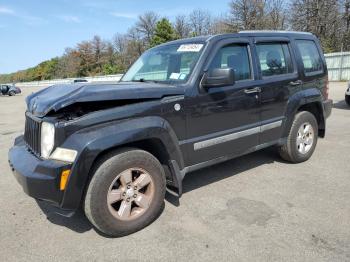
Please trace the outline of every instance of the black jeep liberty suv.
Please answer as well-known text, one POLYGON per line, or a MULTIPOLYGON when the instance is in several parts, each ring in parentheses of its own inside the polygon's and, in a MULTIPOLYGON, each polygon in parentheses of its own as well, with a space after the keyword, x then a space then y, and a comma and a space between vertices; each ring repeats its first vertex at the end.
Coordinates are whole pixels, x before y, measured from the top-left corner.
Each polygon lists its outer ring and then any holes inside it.
POLYGON ((279 32, 249 31, 231 34, 201 37, 175 41, 152 48, 140 57, 118 83, 110 84, 76 83, 77 84, 52 86, 28 96, 24 136, 18 137, 9 152, 9 163, 18 181, 29 196, 52 203, 62 215, 69 215, 82 206, 87 217, 98 230, 109 236, 123 236, 142 229, 156 219, 163 207, 166 188, 181 197, 182 192, 182 181, 186 173, 205 167, 273 145, 278 147, 282 158, 293 163, 298 163, 308 160, 314 152, 318 137, 325 137, 326 119, 331 114, 332 102, 328 97, 328 81, 326 64, 319 42, 313 34, 298 32, 279 32))

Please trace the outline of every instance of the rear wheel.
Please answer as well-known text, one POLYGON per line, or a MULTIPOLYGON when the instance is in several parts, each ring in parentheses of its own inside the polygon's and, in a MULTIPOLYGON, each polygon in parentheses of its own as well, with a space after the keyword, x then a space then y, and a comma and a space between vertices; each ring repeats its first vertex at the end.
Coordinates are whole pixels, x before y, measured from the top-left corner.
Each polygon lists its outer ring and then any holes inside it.
POLYGON ((145 227, 154 221, 158 217, 162 210, 164 205, 165 189, 165 177, 163 168, 157 159, 148 152, 140 150, 125 150, 109 154, 101 159, 95 170, 95 172, 89 185, 85 199, 84 207, 86 216, 97 229, 107 235, 117 237, 127 235, 137 231, 145 227))
POLYGON ((345 100, 348 106, 350 106, 350 95, 346 95, 345 98, 345 100))
POLYGON ((313 114, 307 111, 303 111, 296 114, 285 145, 281 146, 279 149, 280 156, 285 160, 290 162, 297 163, 303 162, 309 159, 312 155, 315 149, 317 143, 318 133, 318 126, 317 121, 313 114))

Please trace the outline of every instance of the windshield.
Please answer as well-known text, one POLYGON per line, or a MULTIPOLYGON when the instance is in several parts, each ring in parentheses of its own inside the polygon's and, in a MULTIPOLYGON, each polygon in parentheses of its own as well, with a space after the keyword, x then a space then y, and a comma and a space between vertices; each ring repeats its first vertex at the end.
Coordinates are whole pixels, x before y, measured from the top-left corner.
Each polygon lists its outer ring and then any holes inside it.
POLYGON ((186 82, 191 74, 193 69, 194 68, 203 49, 204 45, 203 43, 188 43, 184 44, 176 44, 157 47, 150 50, 143 54, 132 66, 124 76, 121 81, 124 82, 131 81, 148 82, 146 81, 163 82, 186 82))

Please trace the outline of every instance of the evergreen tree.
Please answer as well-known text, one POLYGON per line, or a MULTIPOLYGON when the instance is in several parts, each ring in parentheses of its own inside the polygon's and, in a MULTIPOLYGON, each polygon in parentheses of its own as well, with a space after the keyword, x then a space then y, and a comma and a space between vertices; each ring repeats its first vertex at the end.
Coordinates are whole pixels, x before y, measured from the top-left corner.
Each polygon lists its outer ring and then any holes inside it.
POLYGON ((176 39, 173 27, 169 20, 165 18, 163 18, 156 24, 155 33, 151 40, 151 46, 153 47, 157 45, 171 41, 176 39))

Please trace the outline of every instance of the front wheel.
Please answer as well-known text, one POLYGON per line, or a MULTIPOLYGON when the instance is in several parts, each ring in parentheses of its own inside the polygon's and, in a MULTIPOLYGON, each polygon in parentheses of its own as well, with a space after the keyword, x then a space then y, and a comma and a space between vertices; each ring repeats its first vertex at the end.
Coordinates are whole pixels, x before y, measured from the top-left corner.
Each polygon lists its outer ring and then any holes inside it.
POLYGON ((84 206, 85 214, 92 224, 100 231, 109 236, 118 237, 130 234, 139 230, 145 227, 154 221, 163 210, 166 184, 164 170, 160 163, 154 156, 147 152, 142 150, 131 149, 115 152, 107 155, 101 159, 97 165, 86 194, 84 206))
POLYGON ((9 96, 15 96, 15 92, 14 91, 10 91, 9 94, 9 96))
POLYGON ((307 111, 303 111, 296 114, 288 136, 286 144, 280 147, 279 150, 280 156, 285 160, 294 163, 298 163, 303 162, 309 159, 312 155, 315 149, 317 143, 318 135, 318 124, 316 119, 314 115, 307 111))

